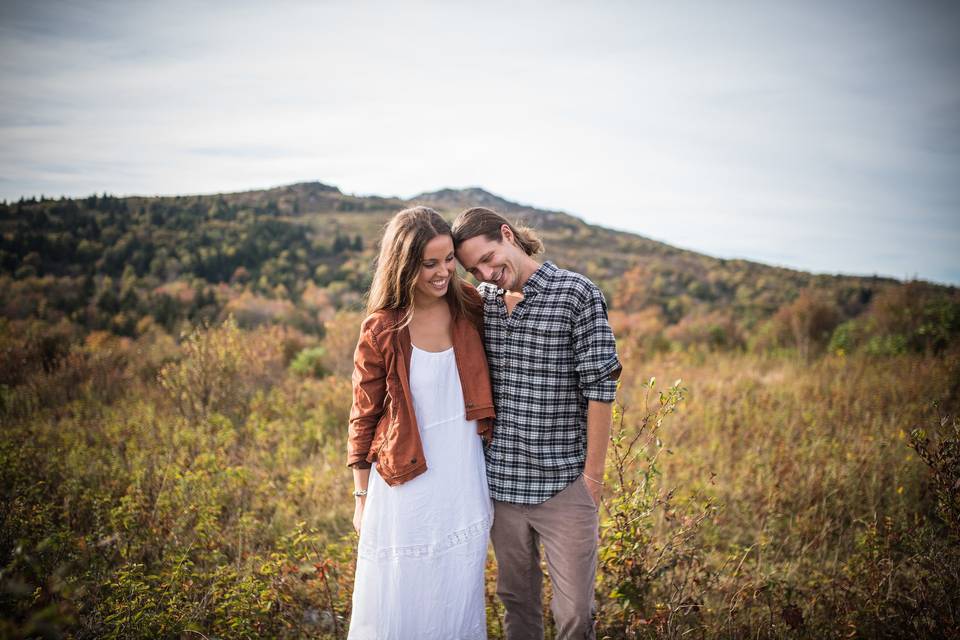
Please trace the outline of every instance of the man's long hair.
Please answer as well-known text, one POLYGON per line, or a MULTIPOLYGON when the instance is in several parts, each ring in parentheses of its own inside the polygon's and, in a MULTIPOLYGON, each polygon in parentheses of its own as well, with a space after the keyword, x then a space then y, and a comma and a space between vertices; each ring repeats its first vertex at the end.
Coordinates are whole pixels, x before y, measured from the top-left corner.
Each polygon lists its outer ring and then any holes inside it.
POLYGON ((530 227, 512 224, 504 217, 492 210, 481 207, 476 207, 467 210, 458 215, 453 224, 452 233, 455 247, 459 247, 464 241, 477 236, 482 236, 489 240, 498 242, 502 241, 501 227, 505 224, 511 229, 517 244, 527 255, 531 256, 544 252, 544 244, 530 227))

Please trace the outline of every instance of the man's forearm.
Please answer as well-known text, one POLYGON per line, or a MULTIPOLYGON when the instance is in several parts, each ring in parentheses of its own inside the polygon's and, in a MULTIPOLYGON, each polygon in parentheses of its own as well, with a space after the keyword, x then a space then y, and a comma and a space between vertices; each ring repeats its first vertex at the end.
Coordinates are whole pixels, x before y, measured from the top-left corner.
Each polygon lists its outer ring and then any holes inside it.
POLYGON ((589 400, 588 404, 587 421, 587 448, 584 474, 597 481, 602 481, 604 471, 606 454, 608 446, 612 416, 612 403, 589 400))

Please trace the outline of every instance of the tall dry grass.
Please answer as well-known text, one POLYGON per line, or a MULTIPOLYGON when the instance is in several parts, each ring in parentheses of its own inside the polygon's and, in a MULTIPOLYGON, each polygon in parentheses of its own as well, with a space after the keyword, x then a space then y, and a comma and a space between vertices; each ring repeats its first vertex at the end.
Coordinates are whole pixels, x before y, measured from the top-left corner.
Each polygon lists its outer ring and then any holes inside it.
MULTIPOLYGON (((316 347, 283 330, 265 327, 246 332, 229 323, 189 335, 175 351, 156 343, 98 338, 70 347, 58 361, 3 383, 1 398, 0 488, 0 637, 289 637, 344 637, 350 610, 353 548, 349 470, 343 464, 350 382, 343 374, 306 378, 288 367, 299 349, 316 347)), ((944 520, 943 491, 951 486, 950 434, 934 437, 958 413, 960 354, 828 357, 803 362, 788 352, 764 356, 733 352, 653 352, 625 340, 622 350, 626 368, 609 461, 597 592, 599 632, 609 638, 737 638, 950 637, 960 616, 960 539, 944 520), (924 427, 941 470, 938 481, 916 451, 916 427, 924 427)), ((352 324, 330 330, 325 356, 345 352, 352 324)), ((502 633, 490 565, 487 588, 491 638, 502 633)))
MULTIPOLYGON (((888 595, 870 589, 910 589, 925 581, 943 579, 914 564, 927 541, 903 539, 912 532, 936 538, 940 530, 927 486, 930 472, 911 447, 911 431, 956 416, 960 399, 960 354, 953 352, 938 356, 855 357, 827 356, 811 362, 796 357, 700 352, 656 355, 634 362, 634 380, 653 375, 664 381, 683 377, 688 395, 660 436, 669 454, 659 458, 662 487, 708 499, 720 509, 702 528, 695 544, 706 563, 711 583, 701 591, 701 618, 693 628, 706 637, 894 637, 905 631, 916 637, 950 631, 934 619, 930 624, 907 620, 888 595), (889 578, 899 569, 890 566, 888 576, 867 575, 875 564, 905 561, 906 583, 889 578), (869 548, 894 530, 900 547, 869 548)), ((645 388, 628 380, 620 392, 625 405, 638 404, 645 388)), ((660 515, 656 534, 664 538, 677 526, 660 515)), ((958 558, 948 553, 941 558, 952 564, 958 558)))

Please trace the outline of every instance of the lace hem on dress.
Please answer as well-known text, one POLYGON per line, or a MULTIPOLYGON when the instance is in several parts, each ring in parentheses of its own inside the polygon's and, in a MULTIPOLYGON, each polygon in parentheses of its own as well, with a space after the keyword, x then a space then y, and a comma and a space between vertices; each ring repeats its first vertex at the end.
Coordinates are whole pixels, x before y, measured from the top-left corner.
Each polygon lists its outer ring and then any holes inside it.
POLYGON ((488 516, 482 520, 446 535, 443 540, 434 543, 394 547, 389 547, 377 549, 374 545, 362 544, 358 546, 358 557, 376 561, 395 558, 409 558, 424 557, 440 555, 477 538, 488 534, 492 523, 492 516, 488 516))

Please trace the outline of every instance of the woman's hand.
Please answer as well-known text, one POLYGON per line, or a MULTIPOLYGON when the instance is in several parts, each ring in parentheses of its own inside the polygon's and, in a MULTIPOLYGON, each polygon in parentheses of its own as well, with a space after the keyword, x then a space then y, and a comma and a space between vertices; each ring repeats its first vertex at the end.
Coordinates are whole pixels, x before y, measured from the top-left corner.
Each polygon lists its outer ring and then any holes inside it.
POLYGON ((366 491, 369 484, 370 468, 361 468, 353 467, 354 484, 355 508, 353 519, 353 526, 358 535, 360 532, 361 525, 366 496, 366 491))
POLYGON ((365 502, 365 496, 360 496, 356 498, 355 505, 355 509, 353 517, 353 526, 358 535, 360 530, 365 502))

